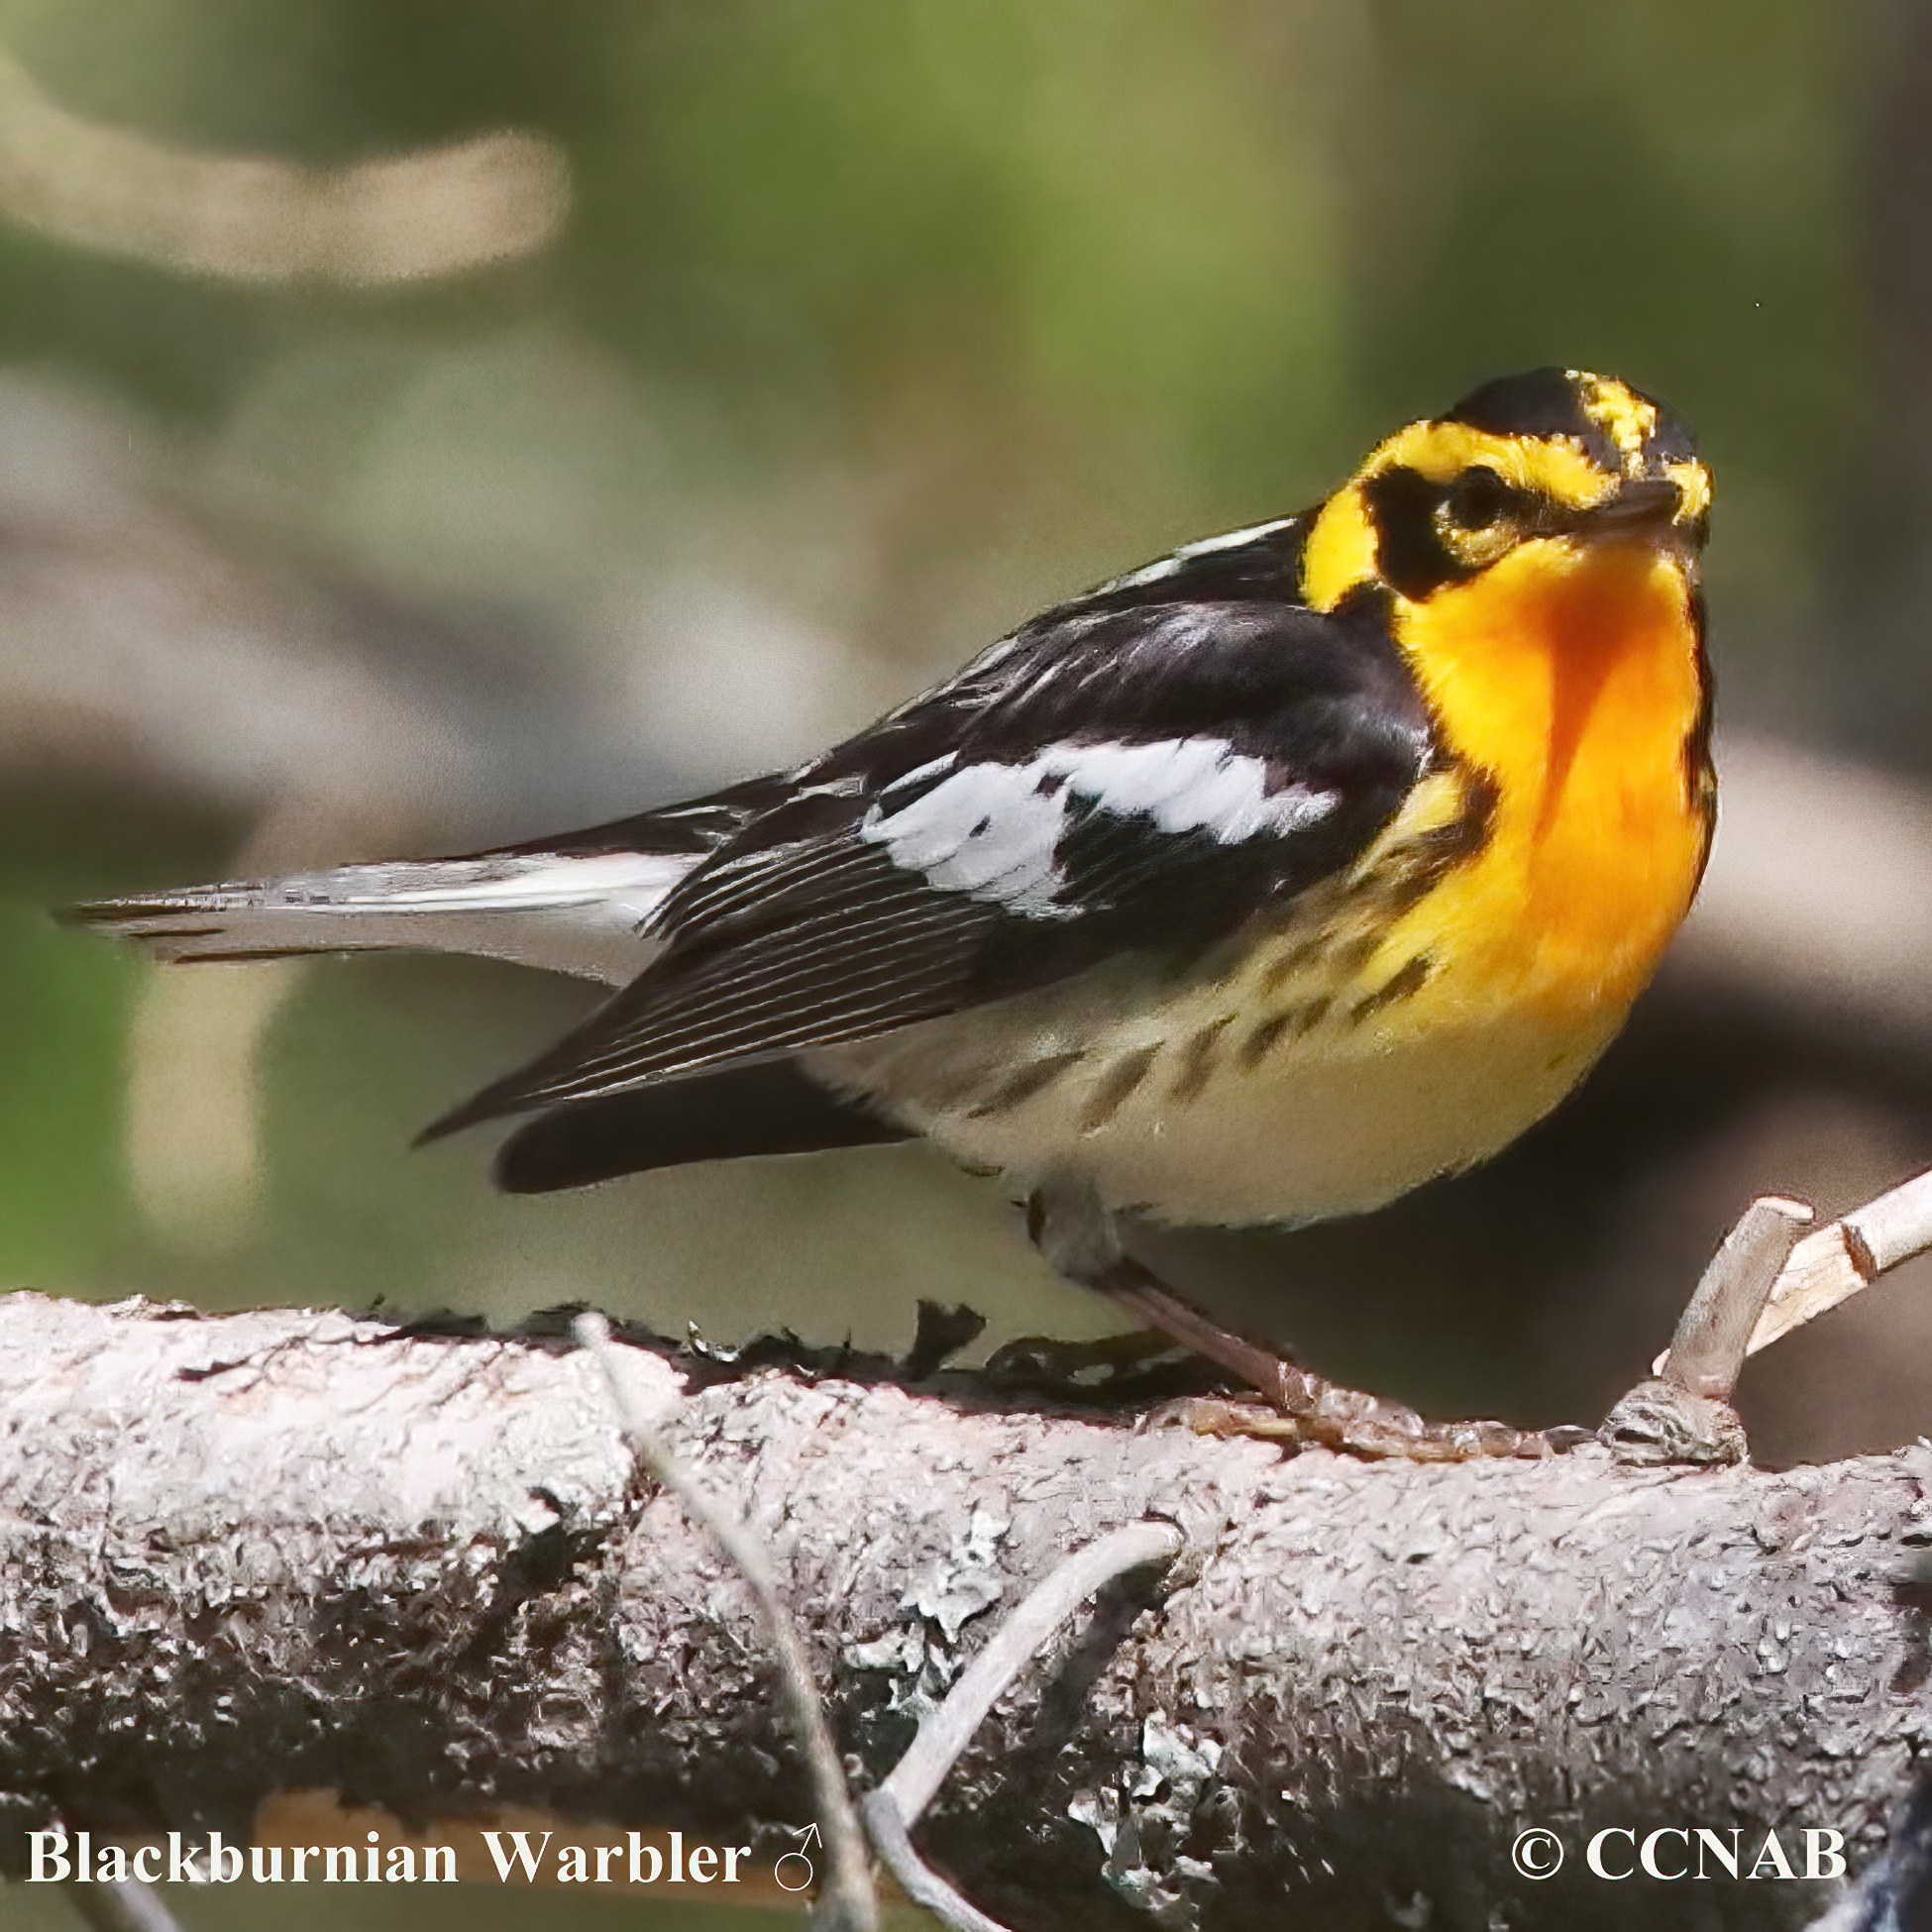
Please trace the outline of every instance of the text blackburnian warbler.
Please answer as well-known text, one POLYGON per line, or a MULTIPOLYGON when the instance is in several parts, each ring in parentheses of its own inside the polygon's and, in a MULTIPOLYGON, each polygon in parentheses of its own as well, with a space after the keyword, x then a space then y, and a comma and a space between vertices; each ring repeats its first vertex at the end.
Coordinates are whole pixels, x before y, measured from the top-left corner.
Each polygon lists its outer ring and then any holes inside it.
POLYGON ((943 684, 801 768, 594 829, 465 858, 356 865, 271 883, 219 885, 84 907, 74 915, 184 961, 403 946, 477 952, 600 979, 620 990, 555 1047, 436 1123, 431 1136, 498 1116, 534 1113, 498 1153, 496 1177, 510 1191, 552 1190, 681 1161, 818 1149, 920 1133, 1028 1200, 1034 1236, 1058 1267, 1263 1386, 1304 1438, 1436 1454, 1520 1446, 1488 1424, 1433 1430, 1211 1326, 1121 1250, 1119 1223, 1291 1223, 1363 1211, 1497 1151, 1567 1094, 1612 1039, 1692 899, 1711 836, 1714 795, 1698 577, 1711 483, 1677 417, 1620 381, 1547 369, 1497 380, 1391 437, 1318 509, 1190 545, 1030 620, 943 684))

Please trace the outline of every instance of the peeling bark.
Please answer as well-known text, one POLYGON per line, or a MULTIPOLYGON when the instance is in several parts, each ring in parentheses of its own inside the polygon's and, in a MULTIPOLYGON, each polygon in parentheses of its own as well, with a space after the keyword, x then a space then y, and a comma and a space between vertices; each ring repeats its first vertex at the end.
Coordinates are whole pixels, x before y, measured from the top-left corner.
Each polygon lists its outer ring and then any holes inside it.
MULTIPOLYGON (((923 1710, 1013 1605, 1069 1548, 1147 1515, 1173 1520, 1192 1545, 1160 1598, 1116 1594, 1082 1617, 997 1708, 918 1829, 922 1847, 981 1906, 1016 1928, 1108 1927, 1801 1925, 1830 1892, 1805 1881, 1607 1882, 1583 1871, 1583 1842, 1599 1827, 1741 1827, 1747 1861, 1766 1831, 1842 1830, 1854 1870, 1879 1841, 1928 1734, 1926 1627, 1910 1568, 1932 1534, 1932 1449, 1786 1472, 1631 1470, 1593 1449, 1544 1463, 1371 1464, 1017 1406, 953 1375, 915 1387, 767 1370, 696 1387, 661 1354, 632 1349, 626 1368, 673 1449, 749 1518, 788 1580, 841 1743, 871 1782, 891 1768, 923 1710), (1568 1848, 1562 1875, 1538 1884, 1513 1873, 1510 1844, 1525 1825, 1549 1826, 1568 1848)), ((20 1294, 0 1301, 0 1855, 18 1871, 28 1829, 56 1814, 95 1831, 245 1834, 267 1794, 321 1786, 414 1822, 516 1805, 785 1847, 809 1808, 748 1591, 666 1495, 626 1501, 628 1462, 593 1362, 555 1340, 411 1334, 330 1313, 268 1311, 213 1319, 138 1302, 107 1309, 20 1294)))

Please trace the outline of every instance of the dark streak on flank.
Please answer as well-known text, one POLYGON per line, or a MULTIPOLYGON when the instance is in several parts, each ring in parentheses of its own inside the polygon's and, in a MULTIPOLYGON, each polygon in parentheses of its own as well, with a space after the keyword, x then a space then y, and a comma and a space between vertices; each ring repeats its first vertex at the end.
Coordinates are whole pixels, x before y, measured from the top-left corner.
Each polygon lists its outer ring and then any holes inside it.
POLYGON ((1381 987, 1358 1002, 1349 1011, 1349 1024, 1358 1024, 1374 1014, 1414 994, 1424 985, 1433 969, 1434 962, 1427 954, 1420 954, 1413 957, 1381 987))
POLYGON ((1420 904, 1448 873, 1479 856, 1490 840, 1500 793, 1497 783, 1486 771, 1466 766, 1458 768, 1460 807, 1453 818, 1417 836, 1393 855, 1401 875, 1388 886, 1382 903, 1388 914, 1396 917, 1420 904))
POLYGON ((1712 761, 1713 682, 1707 647, 1705 606, 1701 590, 1693 590, 1688 600, 1688 613, 1695 640, 1695 666, 1699 692, 1699 708, 1684 741, 1681 754, 1687 805, 1704 819, 1704 842, 1698 870, 1698 884, 1709 858, 1716 817, 1716 781, 1712 761))
POLYGON ((1344 980, 1366 966, 1381 944, 1379 933, 1370 932, 1356 935, 1336 948, 1330 961, 1331 969, 1338 981, 1344 980))
POLYGON ((1242 1064, 1249 1071, 1254 1070, 1294 1022, 1297 1009, 1291 1008, 1274 1015, 1254 1027, 1242 1044, 1240 1056, 1242 1064))
POLYGON ((1267 969, 1262 979, 1261 990, 1265 995, 1277 991, 1285 981, 1315 964, 1335 935, 1331 930, 1321 932, 1297 945, 1274 961, 1267 969))
POLYGON ((1084 1050, 1076 1050, 1032 1061, 1009 1079, 990 1098, 971 1109, 970 1118, 985 1119, 1016 1108, 1036 1097, 1063 1074, 1086 1057, 1084 1050))
POLYGON ((1199 1097, 1212 1077, 1216 1048, 1222 1034, 1234 1021, 1234 1015, 1226 1015, 1196 1031, 1187 1042, 1181 1069, 1170 1090, 1172 1099, 1178 1102, 1187 1102, 1199 1097))
POLYGON ((1111 1121, 1124 1103, 1142 1083, 1161 1050, 1160 1043, 1155 1042, 1127 1055, 1112 1066, 1095 1087, 1081 1116, 1080 1130, 1084 1133, 1094 1132, 1111 1121))
POLYGON ((1253 1071, 1284 1036, 1303 1037, 1318 1025, 1330 1010, 1333 1002, 1327 995, 1302 1004, 1285 1009, 1257 1025, 1242 1044, 1241 1059, 1246 1070, 1253 1071))

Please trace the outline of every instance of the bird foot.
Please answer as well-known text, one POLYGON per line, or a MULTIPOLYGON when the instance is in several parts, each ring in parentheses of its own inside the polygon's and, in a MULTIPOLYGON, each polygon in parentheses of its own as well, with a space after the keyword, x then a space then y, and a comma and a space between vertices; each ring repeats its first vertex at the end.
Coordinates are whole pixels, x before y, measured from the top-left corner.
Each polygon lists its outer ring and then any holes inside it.
POLYGON ((1446 1461, 1493 1457, 1541 1458, 1593 1439, 1588 1431, 1523 1431, 1493 1421, 1431 1422, 1405 1406, 1340 1386, 1292 1361, 1270 1346, 1225 1329, 1175 1295, 1139 1262, 1124 1255, 1086 1273, 1084 1279, 1148 1326, 1227 1370, 1258 1392, 1261 1401, 1205 1397, 1185 1398, 1160 1419, 1179 1420, 1199 1434, 1254 1437, 1296 1447, 1324 1447, 1370 1458, 1446 1461))
POLYGON ((1327 1448, 1368 1459, 1400 1459, 1423 1462, 1459 1461, 1493 1457, 1545 1458, 1596 1439, 1591 1432, 1570 1427, 1527 1432, 1493 1420, 1431 1422, 1402 1405, 1328 1383, 1284 1361, 1282 1379, 1304 1385, 1295 1391, 1296 1404, 1197 1396, 1161 1406, 1146 1417, 1146 1425, 1177 1424, 1198 1434, 1225 1438, 1247 1437, 1299 1448, 1327 1448))

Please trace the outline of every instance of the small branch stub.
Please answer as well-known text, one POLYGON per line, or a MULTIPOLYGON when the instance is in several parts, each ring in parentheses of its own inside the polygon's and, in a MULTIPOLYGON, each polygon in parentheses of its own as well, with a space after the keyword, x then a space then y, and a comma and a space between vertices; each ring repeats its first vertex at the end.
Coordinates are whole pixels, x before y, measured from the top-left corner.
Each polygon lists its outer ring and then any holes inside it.
POLYGON ((1800 1235, 1815 1217, 1807 1205, 1781 1197, 1768 1196, 1754 1201, 1730 1233, 1706 1270, 1680 1320, 1668 1351, 1658 1371, 1663 1380, 1688 1393, 1727 1403, 1731 1397, 1755 1327, 1800 1235))
POLYGON ((1810 1207, 1781 1197, 1764 1197, 1754 1201, 1729 1234, 1705 1271, 1678 1324, 1668 1350, 1656 1362, 1654 1377, 1629 1392, 1607 1417, 1600 1435, 1622 1459, 1635 1462, 1737 1463, 1749 1453, 1745 1431, 1730 1402, 1753 1331, 1801 1231, 1813 1219, 1810 1207))

